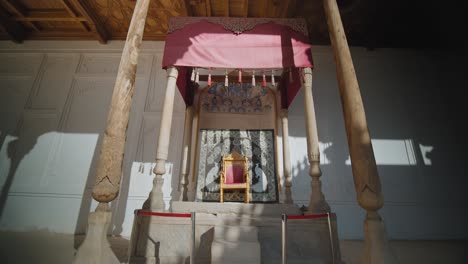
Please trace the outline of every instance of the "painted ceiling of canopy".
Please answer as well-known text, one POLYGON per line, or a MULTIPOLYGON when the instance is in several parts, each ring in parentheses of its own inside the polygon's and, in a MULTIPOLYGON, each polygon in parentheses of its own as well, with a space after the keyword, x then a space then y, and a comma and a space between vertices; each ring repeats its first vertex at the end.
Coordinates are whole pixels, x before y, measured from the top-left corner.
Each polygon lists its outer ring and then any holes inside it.
MULTIPOLYGON (((108 40, 125 40, 136 0, 0 0, 0 39, 9 39, 19 42, 36 39, 75 40, 97 40, 103 44, 108 40)), ((388 1, 362 0, 337 0, 340 7, 348 39, 351 45, 374 47, 418 47, 437 44, 454 36, 445 24, 456 23, 459 16, 453 14, 457 9, 450 12, 451 16, 444 16, 443 5, 438 5, 429 1, 423 5, 412 3, 417 1, 396 0, 388 1), (439 33, 445 38, 433 37, 439 33)), ((152 0, 145 29, 144 40, 165 40, 170 16, 209 16, 291 18, 305 18, 309 32, 310 44, 329 44, 328 32, 321 0, 152 0)))

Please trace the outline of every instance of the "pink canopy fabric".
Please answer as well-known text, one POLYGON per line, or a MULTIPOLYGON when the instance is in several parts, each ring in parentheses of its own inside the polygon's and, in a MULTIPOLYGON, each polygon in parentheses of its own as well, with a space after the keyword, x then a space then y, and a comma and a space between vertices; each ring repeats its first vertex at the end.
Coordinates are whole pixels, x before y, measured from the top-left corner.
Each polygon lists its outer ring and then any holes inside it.
MULTIPOLYGON (((306 27, 304 20, 284 19, 275 23, 274 18, 269 21, 264 19, 246 18, 194 18, 174 17, 170 19, 171 28, 166 40, 162 65, 164 69, 170 66, 188 67, 252 69, 276 69, 281 68, 297 72, 296 68, 313 67, 311 49, 305 30, 299 30, 288 25, 294 24, 305 25, 299 29, 306 27), (230 30, 230 26, 237 29, 244 27, 242 32, 230 30), (221 22, 213 23, 214 19, 221 22)), ((302 83, 298 82, 285 83, 287 95, 283 107, 288 107, 300 88, 302 83)), ((183 97, 187 99, 186 92, 187 70, 186 68, 177 84, 183 97)), ((299 76, 295 74, 294 78, 298 80, 299 76)))

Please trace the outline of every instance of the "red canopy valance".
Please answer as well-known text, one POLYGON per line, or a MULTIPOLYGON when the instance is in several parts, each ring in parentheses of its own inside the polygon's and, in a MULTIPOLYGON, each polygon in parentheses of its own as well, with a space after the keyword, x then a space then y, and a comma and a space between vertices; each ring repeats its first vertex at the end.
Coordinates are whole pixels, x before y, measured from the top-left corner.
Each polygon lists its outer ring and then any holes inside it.
MULTIPOLYGON (((295 75, 292 79, 299 80, 296 68, 313 67, 310 46, 308 40, 305 20, 298 19, 230 18, 172 17, 170 21, 170 26, 166 41, 163 62, 163 69, 169 66, 215 68, 260 69, 275 69, 282 68, 293 71, 295 75)), ((288 107, 301 85, 299 81, 289 83, 285 82, 287 95, 282 96, 288 99, 283 103, 283 107, 288 107)), ((178 87, 187 104, 187 71, 183 69, 179 74, 178 87)))

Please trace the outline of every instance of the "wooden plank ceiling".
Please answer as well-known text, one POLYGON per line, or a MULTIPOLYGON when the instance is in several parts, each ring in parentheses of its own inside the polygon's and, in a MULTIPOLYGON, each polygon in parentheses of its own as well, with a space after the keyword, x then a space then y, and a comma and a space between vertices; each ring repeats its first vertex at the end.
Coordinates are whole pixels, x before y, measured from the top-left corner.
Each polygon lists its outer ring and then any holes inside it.
MULTIPOLYGON (((0 0, 0 39, 9 39, 19 43, 25 40, 42 40, 46 39, 63 40, 86 40, 95 39, 104 44, 108 40, 120 40, 126 38, 126 31, 129 26, 136 0, 0 0)), ((218 16, 241 17, 294 17, 303 13, 303 4, 307 4, 306 10, 321 13, 321 5, 316 5, 322 1, 271 0, 152 0, 145 29, 144 40, 164 40, 168 26, 168 19, 172 16, 218 16)), ((317 29, 322 30, 326 29, 324 21, 317 23, 318 19, 323 19, 323 14, 309 16, 315 19, 309 19, 311 32, 317 36, 317 29)))
MULTIPOLYGON (((107 40, 125 40, 136 0, 0 0, 0 39, 9 39, 19 43, 25 40, 88 40, 93 39, 105 44, 107 40)), ((371 46, 415 46, 435 43, 433 36, 439 34, 451 35, 446 31, 458 23, 451 18, 459 15, 442 16, 441 5, 431 4, 420 5, 404 0, 381 1, 371 0, 337 0, 340 7, 343 21, 350 45, 371 46)), ((329 44, 327 27, 323 11, 322 0, 151 0, 144 40, 164 40, 168 26, 168 19, 172 16, 218 16, 241 17, 270 17, 274 18, 301 17, 307 20, 311 44, 329 44)))

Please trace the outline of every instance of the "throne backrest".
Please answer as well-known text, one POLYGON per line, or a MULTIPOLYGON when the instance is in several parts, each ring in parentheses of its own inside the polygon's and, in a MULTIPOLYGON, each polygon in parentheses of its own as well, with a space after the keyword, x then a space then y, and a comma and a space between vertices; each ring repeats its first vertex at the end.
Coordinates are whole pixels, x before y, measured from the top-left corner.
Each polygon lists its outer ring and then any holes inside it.
POLYGON ((248 169, 248 158, 243 156, 234 150, 229 156, 223 156, 223 170, 225 177, 225 184, 245 183, 245 175, 248 169))

